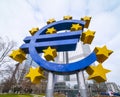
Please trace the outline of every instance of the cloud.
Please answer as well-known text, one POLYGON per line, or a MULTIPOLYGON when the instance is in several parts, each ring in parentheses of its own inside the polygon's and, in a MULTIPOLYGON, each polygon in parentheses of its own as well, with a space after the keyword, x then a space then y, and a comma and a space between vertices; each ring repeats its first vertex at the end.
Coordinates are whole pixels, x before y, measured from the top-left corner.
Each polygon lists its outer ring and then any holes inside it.
POLYGON ((111 70, 110 74, 109 72, 107 76, 108 80, 108 81, 115 82, 118 84, 120 84, 119 79, 120 78, 119 71, 120 65, 118 60, 120 59, 119 54, 120 56, 120 50, 118 51, 115 50, 114 52, 108 59, 104 64, 103 62, 104 67, 106 67, 106 68, 111 70))
POLYGON ((17 43, 22 43, 23 38, 27 35, 30 35, 28 31, 28 30, 32 28, 32 27, 39 26, 40 24, 39 22, 35 20, 32 14, 33 14, 30 8, 27 3, 26 3, 22 1, 4 1, 3 3, 3 0, 1 4, 0 2, 0 9, 3 9, 1 10, 0 11, 1 15, 2 13, 0 20, 0 30, 1 28, 0 34, 3 36, 7 36, 11 39, 14 39, 12 40, 19 42, 17 43))
POLYGON ((46 0, 38 2, 40 1, 38 0, 34 1, 28 0, 26 0, 29 5, 30 5, 34 12, 34 16, 37 17, 37 15, 41 13, 44 20, 46 20, 46 21, 50 18, 52 18, 59 19, 63 17, 63 15, 64 15, 68 14, 66 13, 68 9, 67 10, 68 4, 68 0, 63 1, 65 0, 46 0))
POLYGON ((96 44, 101 45, 105 43, 106 43, 118 35, 116 34, 119 34, 118 27, 119 27, 119 23, 118 19, 114 14, 110 13, 101 13, 101 14, 93 16, 90 26, 90 30, 91 29, 96 31, 95 38, 93 42, 93 44, 98 45, 96 44))
POLYGON ((105 12, 110 12, 114 11, 118 6, 119 8, 120 2, 119 0, 114 0, 114 3, 113 0, 89 0, 89 7, 90 13, 96 15, 94 14, 99 14, 105 12))

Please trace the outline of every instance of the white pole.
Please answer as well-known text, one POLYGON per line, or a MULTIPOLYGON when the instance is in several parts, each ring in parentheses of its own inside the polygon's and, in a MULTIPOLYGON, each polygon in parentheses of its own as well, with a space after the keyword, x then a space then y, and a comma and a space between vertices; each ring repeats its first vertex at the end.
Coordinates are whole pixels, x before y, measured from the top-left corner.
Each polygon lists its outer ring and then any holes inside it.
POLYGON ((51 72, 49 72, 48 75, 48 80, 46 93, 46 97, 55 97, 53 96, 54 92, 54 74, 51 72))
MULTIPOLYGON (((69 63, 69 61, 68 52, 66 51, 67 52, 63 52, 63 63, 65 64, 69 63)), ((64 81, 70 81, 70 76, 69 75, 65 75, 64 77, 64 81)))
POLYGON ((81 96, 79 97, 88 97, 87 93, 87 89, 86 88, 84 76, 83 71, 81 71, 76 74, 77 75, 77 79, 79 92, 81 96))

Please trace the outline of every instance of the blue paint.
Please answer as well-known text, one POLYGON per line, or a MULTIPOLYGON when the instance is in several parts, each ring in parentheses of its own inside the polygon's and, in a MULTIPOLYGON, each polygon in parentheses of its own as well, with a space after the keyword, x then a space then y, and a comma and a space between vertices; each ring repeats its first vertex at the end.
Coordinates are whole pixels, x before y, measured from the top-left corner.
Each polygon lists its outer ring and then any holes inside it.
POLYGON ((27 37, 23 40, 27 43, 25 44, 23 44, 20 48, 26 52, 27 53, 29 53, 29 50, 28 49, 30 45, 34 46, 35 47, 36 47, 38 53, 42 53, 42 50, 47 48, 49 46, 56 48, 56 49, 58 52, 63 51, 72 51, 76 49, 76 45, 79 40, 80 36, 82 32, 82 30, 78 31, 70 32, 59 33, 53 34, 39 35, 39 37, 35 37, 34 36, 32 37, 27 37), (29 42, 35 38, 36 42, 35 40, 35 43, 32 43, 32 44, 29 42))
MULTIPOLYGON (((50 34, 38 35, 40 36, 36 37, 36 42, 40 42, 49 41, 60 40, 71 39, 78 38, 76 39, 80 38, 80 36, 82 32, 82 30, 78 30, 80 31, 69 32, 71 31, 67 32, 69 31, 65 32, 65 31, 60 33, 50 34)), ((30 37, 26 37, 24 40, 25 43, 30 43, 30 40, 34 37, 32 36, 28 36, 30 37)))
POLYGON ((75 71, 84 69, 90 65, 97 60, 97 58, 95 52, 92 52, 90 55, 83 59, 79 61, 72 63, 64 64, 60 64, 49 62, 41 58, 36 51, 36 50, 32 45, 29 49, 30 53, 31 56, 34 61, 38 64, 45 69, 49 71, 51 71, 59 73, 63 73, 74 72, 75 71))
POLYGON ((43 68, 49 71, 62 74, 69 73, 84 69, 90 65, 97 60, 96 55, 93 51, 90 55, 83 59, 79 61, 72 63, 64 64, 60 64, 49 62, 41 58, 38 53, 41 53, 43 49, 44 49, 49 46, 53 47, 57 49, 57 51, 69 51, 74 50, 76 49, 76 45, 79 40, 80 36, 82 32, 82 30, 78 31, 69 32, 53 34, 46 34, 45 36, 45 32, 46 32, 48 28, 54 27, 57 31, 68 30, 71 28, 72 24, 80 24, 84 29, 85 22, 80 20, 60 20, 62 21, 55 22, 48 25, 47 25, 38 31, 34 36, 30 37, 26 37, 24 40, 24 42, 27 44, 24 44, 19 48, 23 49, 26 53, 30 53, 30 55, 35 62, 43 68))

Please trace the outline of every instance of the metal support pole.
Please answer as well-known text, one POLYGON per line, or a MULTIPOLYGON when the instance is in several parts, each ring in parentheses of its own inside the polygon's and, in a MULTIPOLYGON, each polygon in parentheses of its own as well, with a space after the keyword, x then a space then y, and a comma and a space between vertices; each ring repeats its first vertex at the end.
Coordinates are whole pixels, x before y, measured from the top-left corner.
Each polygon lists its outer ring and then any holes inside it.
MULTIPOLYGON (((67 64, 68 62, 69 64, 68 52, 63 52, 63 63, 67 64)), ((65 75, 64 77, 64 81, 70 81, 70 76, 69 75, 65 75)))
POLYGON ((79 97, 88 97, 87 93, 86 84, 85 86, 85 81, 83 73, 83 71, 81 71, 76 74, 77 76, 78 86, 79 92, 81 96, 79 97))
POLYGON ((69 63, 68 54, 67 50, 66 52, 63 52, 63 62, 66 63, 64 64, 69 63))
POLYGON ((48 75, 48 81, 47 86, 46 97, 53 97, 54 89, 54 74, 51 72, 49 72, 48 75))

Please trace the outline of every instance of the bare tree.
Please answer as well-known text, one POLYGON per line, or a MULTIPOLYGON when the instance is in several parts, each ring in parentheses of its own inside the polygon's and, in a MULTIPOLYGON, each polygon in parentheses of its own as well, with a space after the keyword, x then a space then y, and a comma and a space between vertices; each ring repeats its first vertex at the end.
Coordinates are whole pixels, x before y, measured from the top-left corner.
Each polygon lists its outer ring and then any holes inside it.
POLYGON ((9 92, 9 90, 10 90, 12 85, 15 84, 16 80, 15 82, 15 78, 14 81, 12 78, 14 77, 11 77, 13 74, 15 70, 13 70, 15 69, 11 67, 13 66, 8 66, 6 70, 2 70, 1 72, 2 72, 0 75, 1 77, 2 75, 2 83, 1 81, 2 88, 2 92, 9 92))
POLYGON ((3 40, 0 36, 0 66, 10 61, 10 58, 8 58, 8 53, 15 47, 16 43, 17 42, 12 41, 7 38, 3 40))
POLYGON ((16 43, 13 41, 9 40, 9 38, 7 38, 7 37, 3 39, 3 38, 0 37, 0 77, 5 78, 3 77, 7 75, 7 77, 10 76, 11 72, 13 68, 14 67, 9 64, 12 64, 12 60, 11 57, 10 59, 8 55, 11 50, 16 46, 16 43))
POLYGON ((3 39, 3 38, 0 37, 0 81, 3 85, 5 91, 10 90, 8 89, 10 85, 11 79, 10 79, 13 73, 14 69, 14 67, 15 67, 11 58, 10 59, 8 55, 10 51, 16 46, 16 42, 9 40, 9 38, 7 38, 7 37, 3 39))

